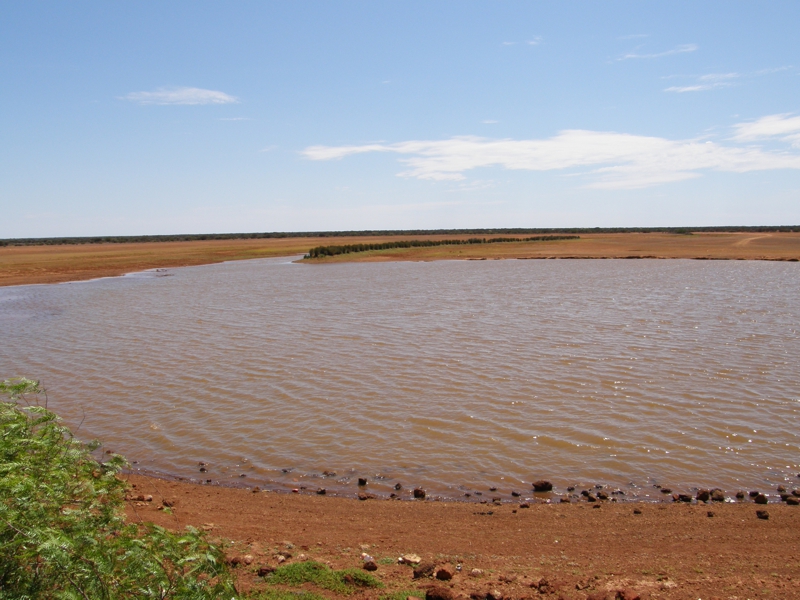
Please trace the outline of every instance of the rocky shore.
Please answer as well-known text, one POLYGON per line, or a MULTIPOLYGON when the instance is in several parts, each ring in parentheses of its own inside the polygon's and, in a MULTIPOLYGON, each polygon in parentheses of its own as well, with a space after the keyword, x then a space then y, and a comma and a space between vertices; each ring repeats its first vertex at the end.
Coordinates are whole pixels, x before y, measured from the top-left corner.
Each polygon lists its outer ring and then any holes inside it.
POLYGON ((228 555, 242 590, 281 590, 288 593, 309 592, 332 598, 345 596, 319 587, 312 581, 294 579, 290 586, 280 574, 354 568, 376 577, 381 588, 349 588, 348 597, 405 600, 410 597, 437 600, 514 600, 528 598, 587 600, 650 598, 756 599, 800 597, 800 507, 792 506, 793 490, 746 490, 741 497, 710 488, 687 493, 661 487, 662 502, 652 503, 615 501, 614 489, 576 489, 563 496, 548 481, 539 481, 508 501, 487 495, 478 502, 438 502, 423 490, 406 490, 416 501, 382 501, 369 491, 370 481, 361 486, 360 499, 333 497, 310 490, 287 493, 186 483, 130 474, 129 519, 151 521, 173 529, 192 525, 229 544, 228 555))

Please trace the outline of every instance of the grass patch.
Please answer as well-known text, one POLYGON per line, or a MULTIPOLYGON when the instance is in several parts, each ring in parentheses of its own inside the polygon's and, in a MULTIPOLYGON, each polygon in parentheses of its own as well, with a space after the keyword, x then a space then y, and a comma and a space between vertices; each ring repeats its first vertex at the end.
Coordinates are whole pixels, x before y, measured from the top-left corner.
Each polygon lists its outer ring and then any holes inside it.
POLYGON ((382 583, 372 575, 359 569, 334 570, 324 564, 314 561, 308 561, 281 566, 265 579, 270 584, 296 587, 306 583, 310 583, 320 588, 343 594, 351 593, 358 588, 368 587, 373 588, 382 587, 382 583))
POLYGON ((248 600, 326 600, 324 596, 310 592, 297 592, 274 589, 269 589, 259 592, 253 593, 247 596, 248 600))
POLYGON ((403 590, 395 592, 389 594, 381 595, 378 600, 406 600, 409 596, 419 598, 425 598, 425 593, 419 590, 403 590))

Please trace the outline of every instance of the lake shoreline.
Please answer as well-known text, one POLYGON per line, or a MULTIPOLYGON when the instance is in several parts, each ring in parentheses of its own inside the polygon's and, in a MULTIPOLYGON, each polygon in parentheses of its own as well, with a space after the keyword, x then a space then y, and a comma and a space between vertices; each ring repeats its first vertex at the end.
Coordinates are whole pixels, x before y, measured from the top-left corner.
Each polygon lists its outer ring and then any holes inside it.
MULTIPOLYGON (((582 234, 579 239, 466 245, 454 245, 361 252, 303 261, 308 264, 326 264, 348 262, 521 259, 667 259, 800 261, 800 233, 790 232, 761 233, 738 232, 734 233, 698 233, 690 235, 667 233, 638 233, 582 234)), ((0 286, 59 283, 111 277, 150 270, 204 265, 237 260, 286 257, 306 254, 311 248, 332 243, 330 238, 277 238, 273 239, 253 239, 46 246, 0 246, 0 286)), ((336 244, 379 243, 397 240, 397 236, 337 237, 336 244)), ((412 240, 470 239, 470 235, 457 236, 437 235, 409 235, 402 238, 412 240)))
POLYGON ((283 563, 314 560, 339 568, 360 567, 368 553, 378 564, 376 574, 387 587, 379 593, 420 590, 420 598, 433 586, 448 590, 454 598, 498 589, 504 598, 549 597, 573 600, 614 597, 618 590, 648 598, 753 597, 793 598, 800 592, 800 564, 796 559, 800 508, 791 506, 719 503, 612 503, 532 504, 527 508, 511 502, 487 506, 461 502, 363 500, 300 494, 265 492, 164 480, 132 474, 124 476, 132 485, 127 512, 130 522, 150 521, 175 530, 189 525, 207 531, 212 538, 229 542, 227 551, 241 590, 265 588, 264 578, 258 576, 283 563), (413 578, 413 566, 398 564, 397 557, 413 554, 434 570, 447 569, 452 577, 444 582, 425 575, 413 578), (756 510, 767 510, 760 519, 756 510))

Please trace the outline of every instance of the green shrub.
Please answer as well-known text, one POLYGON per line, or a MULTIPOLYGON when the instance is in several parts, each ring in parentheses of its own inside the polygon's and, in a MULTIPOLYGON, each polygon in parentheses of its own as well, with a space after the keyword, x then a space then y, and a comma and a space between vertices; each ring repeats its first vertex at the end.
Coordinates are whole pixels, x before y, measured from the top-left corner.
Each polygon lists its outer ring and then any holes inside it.
POLYGON ((311 583, 318 587, 338 593, 350 593, 358 587, 379 587, 383 586, 376 578, 363 570, 357 569, 334 570, 324 564, 314 561, 305 561, 281 566, 267 577, 267 582, 271 584, 284 585, 296 587, 306 583, 311 583))
POLYGON ((236 592, 221 550, 207 541, 203 533, 190 528, 178 534, 151 524, 127 524, 124 517, 124 496, 126 484, 116 476, 126 463, 122 457, 112 454, 104 464, 95 460, 90 453, 100 445, 95 442, 87 445, 75 439, 54 413, 28 400, 40 392, 38 383, 25 379, 0 381, 0 599, 108 599, 141 598, 177 599, 231 598, 236 592))

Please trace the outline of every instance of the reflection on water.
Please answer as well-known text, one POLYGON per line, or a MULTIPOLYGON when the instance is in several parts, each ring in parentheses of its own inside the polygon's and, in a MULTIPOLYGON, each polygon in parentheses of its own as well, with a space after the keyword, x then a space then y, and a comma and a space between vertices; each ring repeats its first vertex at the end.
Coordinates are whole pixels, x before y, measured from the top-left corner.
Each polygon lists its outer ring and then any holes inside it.
POLYGON ((0 375, 40 377, 48 389, 50 405, 74 426, 83 421, 80 437, 96 437, 148 470, 206 480, 355 492, 357 476, 369 478, 369 490, 388 493, 400 481, 405 495, 416 484, 449 498, 496 485, 501 493, 529 490, 529 481, 548 477, 558 487, 603 483, 657 496, 653 483, 674 487, 717 486, 732 490, 779 482, 800 472, 800 335, 800 267, 795 263, 664 261, 507 261, 306 265, 270 259, 173 270, 83 283, 0 289, 0 375))

